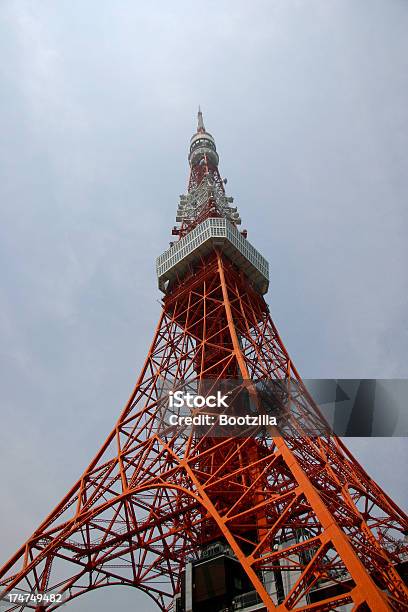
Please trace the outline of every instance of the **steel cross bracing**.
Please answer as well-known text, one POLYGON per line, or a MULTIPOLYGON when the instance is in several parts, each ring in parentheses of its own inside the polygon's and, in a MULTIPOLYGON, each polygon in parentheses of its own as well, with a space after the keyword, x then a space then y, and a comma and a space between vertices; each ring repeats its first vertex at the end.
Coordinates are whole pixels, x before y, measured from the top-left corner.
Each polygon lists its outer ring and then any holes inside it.
MULTIPOLYGON (((348 603, 356 610, 408 610, 408 593, 398 571, 407 558, 407 546, 402 536, 408 529, 407 517, 367 474, 339 439, 327 434, 316 437, 305 436, 308 425, 322 419, 290 359, 271 318, 265 300, 240 269, 217 249, 190 268, 164 296, 162 313, 151 346, 136 385, 115 426, 83 475, 34 533, 0 571, 0 583, 5 593, 18 590, 60 592, 69 600, 95 589, 119 584, 139 588, 155 600, 161 610, 172 610, 174 595, 180 591, 182 573, 187 560, 199 558, 201 549, 213 541, 223 539, 241 564, 267 610, 335 610, 348 603), (168 401, 165 390, 210 379, 215 383, 226 378, 252 383, 272 380, 297 381, 300 391, 293 399, 298 416, 290 433, 283 437, 273 429, 256 438, 213 438, 211 432, 197 437, 193 428, 184 431, 162 424, 168 401), (293 578, 279 599, 268 590, 265 576, 276 571, 293 578), (321 589, 324 595, 312 603, 311 595, 321 589)), ((45 609, 34 604, 9 605, 8 610, 45 609)))

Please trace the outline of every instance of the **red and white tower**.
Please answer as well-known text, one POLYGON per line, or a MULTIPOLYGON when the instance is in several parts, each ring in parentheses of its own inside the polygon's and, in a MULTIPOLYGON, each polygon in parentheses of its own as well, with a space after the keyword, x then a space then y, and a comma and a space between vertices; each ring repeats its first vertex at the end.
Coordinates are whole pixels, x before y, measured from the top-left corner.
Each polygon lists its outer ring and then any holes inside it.
MULTIPOLYGON (((263 296, 268 291, 268 263, 239 230, 240 216, 218 172, 219 159, 214 139, 207 131, 199 110, 197 132, 192 136, 189 155, 190 177, 187 195, 181 195, 173 234, 177 239, 157 260, 158 285, 163 293, 162 313, 138 381, 115 426, 78 481, 45 520, 0 571, 0 584, 7 610, 54 610, 59 606, 54 594, 67 601, 93 589, 116 585, 134 586, 151 596, 161 609, 182 612, 213 610, 353 610, 377 612, 408 609, 408 593, 403 579, 407 557, 407 517, 365 472, 339 439, 329 433, 314 438, 305 433, 307 425, 321 418, 279 336, 263 296), (254 436, 215 435, 212 428, 172 425, 169 421, 169 391, 187 387, 197 393, 210 386, 229 384, 229 389, 237 393, 274 380, 283 386, 294 379, 298 392, 290 399, 299 418, 288 436, 271 427, 254 436), (53 594, 55 599, 39 598, 39 594, 53 594)), ((262 396, 254 395, 255 410, 263 414, 262 396)))

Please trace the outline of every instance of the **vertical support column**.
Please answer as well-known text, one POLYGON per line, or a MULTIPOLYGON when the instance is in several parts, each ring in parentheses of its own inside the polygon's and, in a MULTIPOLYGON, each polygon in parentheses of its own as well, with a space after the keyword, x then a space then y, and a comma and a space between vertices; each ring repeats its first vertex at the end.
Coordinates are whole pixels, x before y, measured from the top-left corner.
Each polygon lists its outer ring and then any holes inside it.
MULTIPOLYGON (((238 363, 242 378, 245 380, 250 380, 250 376, 248 370, 241 348, 236 329, 232 313, 225 277, 221 255, 217 251, 218 268, 221 284, 224 304, 230 333, 235 355, 238 363)), ((266 515, 264 509, 256 514, 257 519, 258 537, 260 542, 267 534, 268 528, 266 515)), ((250 463, 254 463, 259 459, 256 447, 254 445, 249 451, 249 459, 250 463)), ((255 504, 261 503, 263 500, 262 494, 256 494, 254 500, 255 504)), ((252 471, 251 475, 255 481, 259 474, 259 466, 252 471)), ((259 591, 259 587, 252 581, 254 585, 265 604, 267 601, 264 597, 263 593, 259 591)), ((270 601, 272 601, 263 584, 259 581, 262 585, 262 589, 267 595, 270 601)), ((268 604, 268 609, 273 609, 268 604)))
POLYGON ((225 310, 230 333, 235 355, 241 372, 242 377, 245 381, 250 379, 249 373, 242 353, 233 318, 226 284, 225 277, 221 255, 217 251, 218 269, 220 278, 223 297, 225 310))
POLYGON ((185 612, 193 612, 193 567, 192 562, 187 562, 185 568, 185 612))

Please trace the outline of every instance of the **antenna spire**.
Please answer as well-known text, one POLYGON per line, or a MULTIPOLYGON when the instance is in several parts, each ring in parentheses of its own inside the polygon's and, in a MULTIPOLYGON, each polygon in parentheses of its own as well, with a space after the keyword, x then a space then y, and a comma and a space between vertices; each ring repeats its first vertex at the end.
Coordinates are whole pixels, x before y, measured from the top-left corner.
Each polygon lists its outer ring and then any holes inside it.
POLYGON ((198 119, 197 132, 205 132, 205 127, 204 125, 202 112, 200 106, 198 108, 198 119))

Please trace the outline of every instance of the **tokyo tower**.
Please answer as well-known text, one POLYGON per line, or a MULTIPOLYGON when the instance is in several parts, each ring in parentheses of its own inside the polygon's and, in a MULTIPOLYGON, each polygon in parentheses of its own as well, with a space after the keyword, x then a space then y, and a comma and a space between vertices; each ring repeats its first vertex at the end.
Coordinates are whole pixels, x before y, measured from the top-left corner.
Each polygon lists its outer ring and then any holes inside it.
MULTIPOLYGON (((107 439, 73 487, 0 571, 0 606, 8 610, 51 610, 86 592, 115 585, 132 586, 148 594, 162 611, 185 612, 275 610, 317 611, 342 610, 370 611, 408 610, 408 593, 405 581, 408 557, 408 518, 360 466, 338 437, 326 431, 317 436, 308 435, 308 426, 321 421, 319 410, 305 387, 275 327, 264 297, 268 289, 268 263, 248 240, 232 197, 227 196, 218 168, 219 158, 213 136, 207 132, 199 109, 197 130, 191 139, 189 154, 190 175, 187 193, 181 196, 173 230, 174 242, 157 260, 158 285, 163 294, 161 315, 150 348, 134 390, 107 439), (261 424, 252 435, 234 435, 179 418, 169 398, 179 389, 204 396, 213 389, 228 389, 228 398, 244 394, 254 416, 268 413, 268 388, 276 404, 278 392, 295 382, 296 393, 290 394, 291 411, 298 415, 285 435, 272 426, 261 424)), ((185 411, 187 417, 212 412, 208 408, 192 407, 185 411)))

